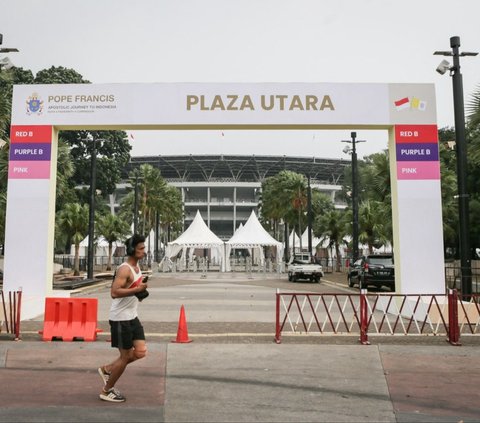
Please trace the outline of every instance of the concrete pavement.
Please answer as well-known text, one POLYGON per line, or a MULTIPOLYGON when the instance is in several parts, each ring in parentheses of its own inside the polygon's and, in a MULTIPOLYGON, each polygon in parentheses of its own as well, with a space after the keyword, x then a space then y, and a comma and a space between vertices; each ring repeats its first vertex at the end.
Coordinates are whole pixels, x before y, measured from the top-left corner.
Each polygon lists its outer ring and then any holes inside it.
MULTIPOLYGON (((379 338, 369 346, 358 345, 356 337, 294 337, 278 345, 273 342, 274 319, 269 298, 283 280, 266 279, 221 279, 198 280, 193 277, 156 275, 149 284, 150 297, 140 306, 139 313, 147 331, 149 352, 148 357, 129 366, 117 386, 128 399, 122 404, 105 403, 97 397, 102 383, 95 369, 116 357, 116 351, 109 346, 108 333, 100 333, 96 342, 42 342, 35 330, 42 326, 43 317, 21 324, 27 333, 16 343, 0 333, 0 422, 108 422, 450 422, 480 422, 480 398, 477 387, 480 376, 479 350, 477 345, 451 346, 437 337, 423 337, 421 341, 379 338), (171 343, 176 331, 179 307, 185 302, 191 344, 171 343)), ((107 287, 82 294, 99 298, 99 326, 108 331, 108 323, 104 320, 110 303, 107 287)), ((334 289, 336 281, 331 284, 296 284, 295 289, 334 289)))

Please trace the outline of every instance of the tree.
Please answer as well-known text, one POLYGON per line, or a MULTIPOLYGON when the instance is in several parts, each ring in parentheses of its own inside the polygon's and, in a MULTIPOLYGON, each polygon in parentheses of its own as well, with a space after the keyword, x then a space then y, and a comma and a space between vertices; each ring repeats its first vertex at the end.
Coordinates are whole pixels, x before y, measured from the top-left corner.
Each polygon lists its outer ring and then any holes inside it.
POLYGON ((14 67, 7 70, 2 69, 0 72, 0 139, 6 140, 9 139, 9 135, 11 116, 11 103, 13 88, 13 84, 29 84, 33 83, 33 73, 29 70, 25 70, 21 68, 14 67))
POLYGON ((112 270, 112 252, 113 243, 120 240, 125 240, 130 233, 130 225, 124 220, 118 216, 110 214, 105 214, 107 215, 100 216, 97 223, 97 229, 98 235, 103 236, 108 243, 108 259, 107 266, 106 270, 112 270))
POLYGON ((164 242, 165 244, 170 241, 172 233, 179 234, 182 228, 182 221, 183 213, 181 193, 178 188, 168 185, 165 188, 164 196, 161 200, 159 212, 160 221, 164 232, 167 232, 164 242))
POLYGON ((393 246, 393 234, 391 198, 391 184, 389 154, 387 149, 382 152, 373 154, 364 158, 365 165, 362 170, 363 175, 364 187, 368 188, 368 192, 364 199, 380 203, 377 206, 378 210, 384 218, 380 223, 383 223, 381 231, 383 240, 393 246))
POLYGON ((480 84, 472 94, 471 98, 467 105, 469 124, 474 127, 480 126, 480 84))
POLYGON ((455 137, 453 129, 445 128, 439 131, 439 150, 442 204, 442 212, 444 247, 444 251, 445 257, 455 257, 458 251, 458 201, 456 197, 457 191, 456 160, 455 154, 449 146, 448 141, 453 141, 455 137))
POLYGON ((315 236, 319 237, 323 241, 328 240, 329 247, 335 247, 336 257, 336 271, 340 273, 341 267, 341 257, 340 246, 342 243, 346 243, 345 237, 347 233, 346 228, 347 228, 346 213, 344 212, 333 209, 327 209, 324 213, 317 215, 314 221, 313 229, 315 236))
POLYGON ((59 139, 57 157, 57 171, 56 194, 56 209, 57 211, 63 208, 64 204, 69 203, 77 202, 78 198, 75 190, 71 183, 71 179, 74 173, 74 164, 70 152, 69 146, 61 139, 59 139))
POLYGON ((262 197, 260 205, 262 216, 274 219, 282 218, 288 224, 294 226, 298 223, 299 232, 307 219, 303 212, 305 210, 307 201, 307 182, 305 176, 291 171, 284 170, 272 177, 266 179, 262 184, 262 197))
MULTIPOLYGON (((96 188, 105 196, 114 192, 116 186, 121 180, 123 170, 129 161, 130 157, 131 146, 124 131, 61 131, 59 136, 70 146, 72 159, 74 163, 75 172, 72 178, 72 184, 79 186, 89 186, 91 177, 91 155, 94 147, 92 139, 95 140, 96 160, 96 188)), ((82 198, 83 202, 88 202, 88 192, 86 198, 82 198)))
MULTIPOLYGON (((131 146, 124 131, 60 131, 59 137, 63 139, 70 147, 75 170, 71 183, 78 186, 90 185, 90 160, 93 147, 93 142, 87 140, 90 133, 96 141, 97 161, 97 177, 96 186, 104 196, 113 193, 116 185, 120 180, 122 171, 130 159, 131 146)), ((84 77, 73 69, 52 66, 37 73, 34 79, 34 84, 64 84, 71 83, 75 84, 90 83, 84 77)), ((81 198, 81 202, 87 202, 88 198, 81 198)))
POLYGON ((52 66, 48 69, 45 69, 38 72, 35 77, 33 83, 38 84, 73 84, 90 83, 89 81, 84 79, 83 76, 73 69, 71 69, 60 66, 58 67, 52 66))
POLYGON ((5 236, 5 219, 6 201, 7 197, 5 192, 0 192, 0 245, 4 245, 3 241, 5 236))
MULTIPOLYGON (((138 228, 142 228, 143 233, 147 235, 155 225, 157 214, 160 220, 160 225, 163 230, 168 232, 172 229, 177 231, 181 228, 182 214, 182 202, 180 193, 177 188, 167 185, 165 181, 161 176, 159 170, 150 165, 142 165, 130 173, 129 178, 132 184, 138 184, 138 197, 137 202, 139 215, 138 228)), ((122 200, 120 213, 123 219, 129 222, 133 222, 133 212, 135 200, 135 192, 133 188, 122 200)), ((167 238, 165 242, 170 241, 167 238)))
POLYGON ((27 83, 32 82, 33 76, 30 71, 25 71, 21 68, 14 68, 0 71, 0 245, 4 245, 7 195, 8 169, 10 134, 11 110, 11 103, 13 87, 14 84, 27 83))
POLYGON ((74 275, 79 276, 79 250, 80 242, 85 238, 88 233, 89 215, 89 208, 87 204, 82 205, 78 203, 67 203, 61 211, 57 215, 57 223, 58 229, 64 232, 69 239, 71 239, 75 247, 74 271, 74 275))
POLYGON ((259 207, 261 211, 261 216, 260 220, 264 226, 268 220, 273 226, 273 234, 274 238, 278 239, 277 232, 278 225, 284 216, 285 214, 285 208, 281 198, 278 196, 278 192, 276 184, 278 183, 277 178, 273 177, 268 177, 262 184, 261 194, 260 196, 259 207))
POLYGON ((387 226, 383 223, 387 220, 391 220, 391 213, 388 215, 390 209, 381 202, 373 200, 364 200, 359 207, 359 241, 368 245, 369 253, 373 253, 373 247, 379 248, 387 242, 388 242, 388 235, 385 230, 387 226))

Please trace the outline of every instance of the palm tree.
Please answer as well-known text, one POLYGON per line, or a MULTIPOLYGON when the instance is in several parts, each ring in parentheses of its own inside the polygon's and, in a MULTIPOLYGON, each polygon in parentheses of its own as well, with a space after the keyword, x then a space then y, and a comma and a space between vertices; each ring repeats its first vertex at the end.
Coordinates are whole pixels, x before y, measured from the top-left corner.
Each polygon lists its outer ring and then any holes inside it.
POLYGON ((183 215, 181 194, 179 190, 175 187, 167 185, 164 191, 164 195, 160 201, 159 215, 162 228, 167 231, 167 236, 165 239, 165 244, 170 241, 170 230, 179 231, 181 228, 181 224, 183 215))
POLYGON ((85 238, 88 233, 89 213, 89 207, 87 204, 81 205, 78 203, 67 203, 62 210, 58 213, 57 222, 58 228, 64 232, 72 241, 75 247, 74 271, 74 275, 79 276, 79 250, 80 242, 85 238))
POLYGON ((476 126, 480 125, 480 86, 477 86, 476 91, 471 95, 471 99, 468 103, 467 106, 469 122, 471 125, 476 126))
POLYGON ((68 202, 77 202, 77 197, 74 187, 72 186, 71 181, 75 171, 75 169, 71 154, 69 145, 65 143, 62 139, 59 139, 57 157, 57 173, 56 196, 56 206, 57 210, 61 209, 63 205, 68 202))
POLYGON ((163 203, 163 199, 165 195, 167 185, 165 181, 161 176, 159 170, 150 165, 145 164, 140 166, 140 172, 142 179, 142 199, 140 208, 142 212, 143 233, 146 234, 154 227, 156 212, 159 211, 163 203))
POLYGON ((107 215, 100 216, 97 223, 97 230, 99 235, 104 237, 108 244, 108 260, 106 270, 112 270, 112 249, 113 243, 117 241, 126 239, 130 233, 130 227, 128 223, 124 220, 118 216, 110 214, 105 214, 107 215))
POLYGON ((289 181, 290 183, 287 188, 287 192, 290 196, 290 200, 294 210, 297 212, 299 233, 300 251, 302 250, 302 220, 304 220, 303 211, 306 207, 307 203, 306 181, 304 175, 297 174, 289 181))
POLYGON ((5 229, 5 225, 6 197, 6 193, 4 192, 0 192, 0 244, 2 245, 4 244, 3 239, 4 241, 5 229))
POLYGON ((270 177, 265 179, 262 185, 259 206, 261 213, 261 219, 262 223, 271 222, 273 226, 273 234, 274 238, 278 239, 277 228, 278 228, 278 224, 284 216, 285 212, 281 197, 278 196, 277 187, 278 182, 276 177, 270 177))
POLYGON ((365 165, 362 169, 364 185, 371 188, 370 197, 375 200, 388 202, 391 197, 391 188, 390 167, 388 151, 384 150, 383 152, 373 154, 365 158, 365 165))
POLYGON ((385 231, 386 227, 384 223, 388 218, 387 215, 388 211, 382 202, 370 200, 365 200, 360 204, 359 211, 359 241, 368 245, 369 253, 373 253, 373 247, 379 248, 389 241, 385 231))
POLYGON ((0 244, 3 245, 4 243, 5 228, 6 208, 7 187, 8 175, 8 167, 9 145, 8 138, 4 145, 0 146, 0 244))
MULTIPOLYGON (((163 230, 168 231, 173 227, 179 230, 182 219, 182 202, 180 192, 177 188, 167 185, 165 180, 161 176, 159 170, 149 165, 142 165, 139 169, 135 169, 130 175, 131 179, 135 179, 138 175, 138 190, 142 195, 138 202, 138 209, 141 219, 139 226, 143 228, 144 233, 147 234, 154 227, 157 215, 157 213, 160 219, 160 225, 163 230)), ((133 215, 132 211, 135 200, 135 193, 132 191, 122 199, 120 216, 126 221, 130 221, 133 215)))
POLYGON ((336 254, 336 272, 341 272, 341 258, 340 245, 346 242, 345 238, 347 225, 346 224, 346 213, 333 209, 334 210, 329 210, 322 214, 317 216, 314 222, 314 226, 313 227, 315 236, 319 237, 323 241, 328 240, 330 248, 334 246, 336 254))

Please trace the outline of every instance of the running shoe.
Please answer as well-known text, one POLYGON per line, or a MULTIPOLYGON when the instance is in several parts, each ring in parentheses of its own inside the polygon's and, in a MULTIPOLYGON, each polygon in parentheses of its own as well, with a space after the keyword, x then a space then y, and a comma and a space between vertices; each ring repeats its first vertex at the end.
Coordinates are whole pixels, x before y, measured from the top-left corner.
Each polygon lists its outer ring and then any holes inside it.
POLYGON ((98 370, 98 372, 104 383, 104 385, 106 385, 109 379, 110 375, 110 373, 106 372, 104 368, 103 367, 99 367, 98 370))
POLYGON ((115 388, 111 388, 110 390, 106 391, 102 390, 102 392, 99 396, 101 400, 112 402, 122 402, 126 401, 126 398, 115 388))

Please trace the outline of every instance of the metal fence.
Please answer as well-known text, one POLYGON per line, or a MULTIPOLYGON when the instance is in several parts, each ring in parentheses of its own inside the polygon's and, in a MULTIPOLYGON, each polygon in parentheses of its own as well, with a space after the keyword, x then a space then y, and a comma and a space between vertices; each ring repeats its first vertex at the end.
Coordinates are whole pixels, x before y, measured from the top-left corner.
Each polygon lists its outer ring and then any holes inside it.
MULTIPOLYGON (((62 265, 63 268, 70 269, 74 269, 74 262, 75 258, 71 255, 62 255, 56 254, 54 257, 54 263, 62 265)), ((94 256, 94 271, 104 271, 107 269, 108 261, 108 256, 94 256)), ((84 256, 79 256, 79 271, 87 272, 88 258, 84 256)), ((124 257, 112 257, 112 267, 115 268, 121 264, 125 259, 124 257)))
POLYGON ((4 327, 7 333, 14 334, 16 340, 20 338, 21 305, 22 295, 22 291, 10 291, 7 293, 0 289, 0 294, 2 302, 3 318, 0 322, 0 333, 4 327))
POLYGON ((368 293, 363 289, 360 294, 282 293, 276 292, 276 342, 281 342, 281 335, 286 333, 291 334, 341 335, 358 334, 362 343, 368 343, 368 334, 383 335, 415 335, 446 336, 450 343, 458 344, 460 335, 480 335, 480 295, 472 295, 467 298, 459 297, 456 290, 450 290, 446 295, 420 294, 408 295, 380 293, 368 293))
MULTIPOLYGON (((462 268, 457 260, 454 262, 449 262, 445 263, 445 275, 446 285, 448 289, 456 289, 460 291, 462 288, 462 268)), ((469 281, 471 284, 473 293, 480 293, 480 261, 476 260, 472 260, 471 265, 469 281)))

